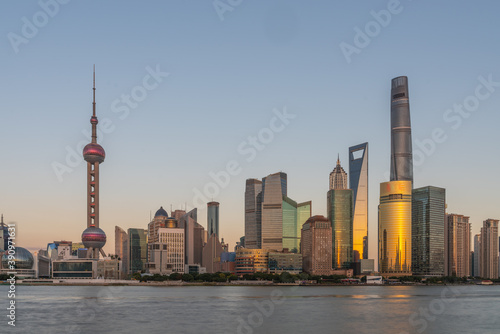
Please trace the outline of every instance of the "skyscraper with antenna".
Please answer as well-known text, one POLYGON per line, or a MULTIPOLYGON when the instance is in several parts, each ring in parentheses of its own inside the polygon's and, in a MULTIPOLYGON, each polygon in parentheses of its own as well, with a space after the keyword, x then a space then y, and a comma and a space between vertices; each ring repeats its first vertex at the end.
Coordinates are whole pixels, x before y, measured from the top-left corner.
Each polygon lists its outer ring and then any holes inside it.
POLYGON ((99 167, 105 158, 105 152, 102 146, 97 143, 97 128, 98 120, 96 115, 95 88, 95 66, 94 64, 93 79, 93 103, 92 101, 93 113, 90 121, 92 129, 91 143, 87 144, 83 150, 83 156, 87 164, 87 228, 82 234, 82 241, 87 250, 87 258, 99 259, 99 252, 105 257, 105 253, 102 249, 106 242, 106 234, 99 226, 99 167))

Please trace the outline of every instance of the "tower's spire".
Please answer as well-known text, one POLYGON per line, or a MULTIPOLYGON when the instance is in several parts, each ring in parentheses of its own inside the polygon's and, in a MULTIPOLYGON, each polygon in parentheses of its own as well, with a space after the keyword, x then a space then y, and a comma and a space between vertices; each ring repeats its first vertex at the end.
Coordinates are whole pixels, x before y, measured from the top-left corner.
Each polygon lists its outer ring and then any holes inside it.
POLYGON ((337 165, 339 166, 340 165, 339 152, 338 154, 337 165))
POLYGON ((95 65, 94 63, 93 76, 93 100, 92 104, 93 110, 93 114, 91 118, 92 130, 92 143, 97 143, 97 132, 96 127, 98 123, 98 121, 96 115, 96 111, 95 92, 96 91, 95 84, 95 65))
POLYGON ((93 72, 93 116, 96 117, 96 111, 95 94, 95 65, 94 63, 93 72))

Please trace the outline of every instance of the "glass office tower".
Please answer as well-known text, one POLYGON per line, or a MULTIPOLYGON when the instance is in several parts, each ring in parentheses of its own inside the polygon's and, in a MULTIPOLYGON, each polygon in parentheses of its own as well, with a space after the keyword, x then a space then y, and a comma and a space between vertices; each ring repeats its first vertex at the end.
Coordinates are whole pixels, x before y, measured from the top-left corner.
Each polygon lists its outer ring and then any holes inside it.
POLYGON ((311 202, 298 203, 287 197, 283 196, 282 210, 283 214, 282 223, 283 221, 283 230, 282 249, 287 248, 291 252, 296 253, 300 252, 300 242, 302 225, 311 217, 311 202))
POLYGON ((391 181, 380 184, 379 227, 379 272, 385 276, 400 276, 411 275, 411 251, 412 247, 411 232, 412 220, 411 213, 412 199, 411 201, 412 187, 412 181, 391 181))
POLYGON ((207 225, 208 235, 211 236, 212 234, 216 234, 219 238, 220 237, 219 230, 219 203, 217 202, 212 202, 214 201, 207 203, 207 225))
POLYGON ((332 227, 332 268, 337 269, 343 268, 348 269, 353 261, 353 191, 349 189, 333 189, 328 191, 327 196, 327 215, 332 227))
POLYGON ((245 247, 251 249, 261 249, 261 213, 262 191, 262 181, 255 179, 246 179, 245 200, 245 247))
POLYGON ((368 143, 363 143, 355 146, 349 147, 349 187, 353 192, 353 203, 354 207, 353 224, 353 250, 359 259, 368 259, 368 143))
POLYGON ((283 224, 282 220, 283 216, 282 206, 283 196, 287 196, 287 174, 280 172, 266 176, 262 181, 262 209, 261 213, 262 217, 261 224, 261 249, 281 250, 283 247, 282 243, 283 233, 283 224))
POLYGON ((436 187, 429 186, 412 190, 412 272, 416 275, 431 275, 442 276, 445 274, 444 241, 445 202, 445 189, 436 187))
POLYGON ((143 229, 132 228, 128 229, 129 242, 128 240, 129 250, 129 264, 128 269, 130 273, 140 272, 146 268, 146 264, 148 260, 147 253, 147 230, 143 229))

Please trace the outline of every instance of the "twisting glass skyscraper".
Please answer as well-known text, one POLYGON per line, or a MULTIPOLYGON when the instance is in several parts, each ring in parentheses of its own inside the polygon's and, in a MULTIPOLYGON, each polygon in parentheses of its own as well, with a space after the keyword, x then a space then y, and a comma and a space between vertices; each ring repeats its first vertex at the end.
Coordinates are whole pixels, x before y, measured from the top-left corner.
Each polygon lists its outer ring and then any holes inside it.
POLYGON ((408 79, 405 75, 392 79, 391 98, 391 162, 390 181, 413 181, 413 166, 412 151, 411 128, 408 87, 408 79))

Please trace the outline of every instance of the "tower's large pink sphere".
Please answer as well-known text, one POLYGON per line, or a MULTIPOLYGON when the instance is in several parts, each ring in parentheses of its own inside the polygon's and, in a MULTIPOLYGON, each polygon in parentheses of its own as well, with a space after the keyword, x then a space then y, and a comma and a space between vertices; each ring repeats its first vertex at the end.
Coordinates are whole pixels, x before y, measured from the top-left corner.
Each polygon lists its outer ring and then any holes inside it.
POLYGON ((85 161, 92 163, 99 162, 97 163, 101 163, 104 161, 105 157, 105 152, 101 145, 100 145, 96 143, 90 143, 85 146, 83 150, 83 154, 85 161))
POLYGON ((104 231, 103 230, 92 225, 92 226, 88 227, 82 234, 82 241, 85 247, 88 248, 102 248, 106 243, 106 235, 104 231))

